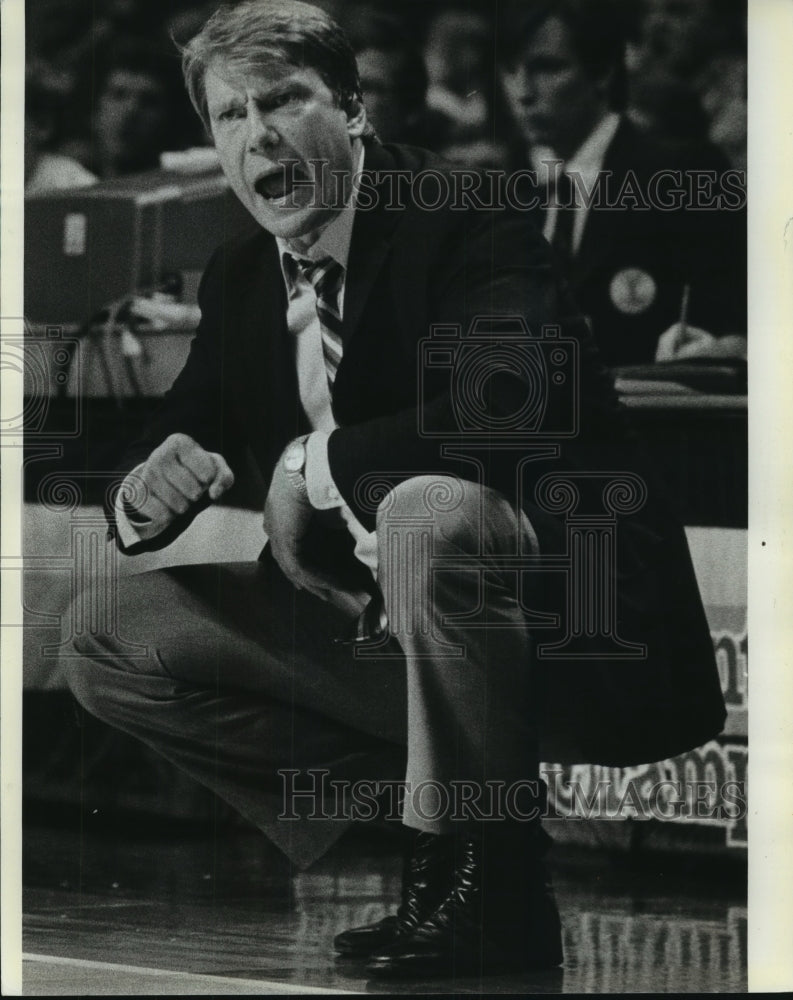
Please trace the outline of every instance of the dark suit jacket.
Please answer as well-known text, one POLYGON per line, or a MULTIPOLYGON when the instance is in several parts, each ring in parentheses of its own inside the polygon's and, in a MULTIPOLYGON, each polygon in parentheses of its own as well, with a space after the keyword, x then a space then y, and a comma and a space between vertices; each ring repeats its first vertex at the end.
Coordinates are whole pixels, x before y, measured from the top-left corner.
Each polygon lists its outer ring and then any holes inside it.
MULTIPOLYGON (((384 183, 393 171, 447 170, 441 161, 419 149, 373 145, 367 148, 365 186, 356 212, 347 275, 343 331, 344 351, 332 395, 338 429, 330 436, 329 455, 332 472, 345 500, 365 526, 374 527, 375 511, 368 476, 392 484, 421 473, 450 473, 489 484, 520 502, 535 525, 545 552, 563 553, 567 544, 565 519, 542 508, 534 489, 543 473, 573 473, 586 485, 585 473, 632 469, 650 483, 606 370, 601 365, 587 329, 553 276, 547 244, 524 217, 489 211, 426 210, 409 201, 397 211, 388 205, 384 183), (482 317, 510 317, 514 338, 489 340, 482 317), (422 349, 435 323, 463 332, 422 349), (535 446, 542 448, 517 477, 515 459, 535 446), (542 337, 544 324, 561 326, 561 341, 542 337), (505 424, 513 433, 511 450, 498 447, 505 424), (480 333, 461 347, 473 323, 480 333), (522 317, 530 332, 522 332, 513 317, 522 317), (444 443, 463 455, 442 455, 444 443), (477 433, 477 449, 467 447, 477 433)), ((656 760, 702 743, 719 732, 725 715, 710 640, 683 534, 659 491, 650 486, 643 509, 621 519, 618 532, 621 633, 651 646, 647 662, 553 661, 543 673, 547 686, 545 758, 620 763, 656 760)), ((201 321, 187 362, 149 427, 125 458, 126 472, 173 432, 184 432, 239 467, 242 446, 248 446, 266 483, 286 442, 308 429, 300 403, 291 339, 286 326, 286 299, 274 238, 260 230, 215 252, 200 288, 201 321)), ((160 548, 182 531, 203 505, 199 504, 157 538, 129 550, 160 548)), ((556 572, 542 588, 548 608, 564 607, 564 575, 556 572)))
POLYGON ((611 365, 652 363, 659 335, 679 319, 684 286, 690 285, 688 322, 717 335, 731 333, 746 334, 746 216, 741 178, 716 148, 708 145, 673 152, 639 131, 631 122, 622 120, 603 162, 601 183, 605 198, 602 207, 593 205, 588 214, 580 245, 567 274, 578 306, 591 321, 604 363, 611 365), (639 271, 644 291, 630 292, 639 271), (679 205, 675 205, 675 192, 683 190, 679 205), (623 209, 614 207, 623 191, 623 209))

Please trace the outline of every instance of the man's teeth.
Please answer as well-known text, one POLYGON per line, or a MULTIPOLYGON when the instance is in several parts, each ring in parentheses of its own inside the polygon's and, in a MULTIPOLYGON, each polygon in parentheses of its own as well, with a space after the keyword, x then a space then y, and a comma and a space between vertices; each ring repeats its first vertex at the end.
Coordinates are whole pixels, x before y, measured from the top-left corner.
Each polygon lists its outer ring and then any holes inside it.
POLYGON ((255 187, 258 194, 265 198, 272 200, 283 198, 290 193, 294 187, 293 178, 287 175, 286 171, 281 171, 261 178, 256 182, 255 187))

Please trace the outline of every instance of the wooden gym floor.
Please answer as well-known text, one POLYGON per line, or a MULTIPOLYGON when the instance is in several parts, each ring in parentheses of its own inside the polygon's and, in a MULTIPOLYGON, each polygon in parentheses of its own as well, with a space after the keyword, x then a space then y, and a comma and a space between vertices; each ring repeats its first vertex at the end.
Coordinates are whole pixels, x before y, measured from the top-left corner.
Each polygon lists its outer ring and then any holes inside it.
POLYGON ((499 994, 686 992, 746 991, 745 865, 717 859, 660 855, 629 864, 600 852, 559 846, 550 855, 564 924, 565 966, 551 973, 394 984, 368 981, 360 964, 335 959, 331 944, 334 934, 349 926, 379 918, 392 909, 399 893, 399 843, 393 834, 352 833, 309 871, 295 874, 260 834, 247 828, 220 829, 214 834, 158 822, 80 830, 79 823, 27 824, 24 836, 23 965, 24 995, 253 995, 333 992, 499 994))

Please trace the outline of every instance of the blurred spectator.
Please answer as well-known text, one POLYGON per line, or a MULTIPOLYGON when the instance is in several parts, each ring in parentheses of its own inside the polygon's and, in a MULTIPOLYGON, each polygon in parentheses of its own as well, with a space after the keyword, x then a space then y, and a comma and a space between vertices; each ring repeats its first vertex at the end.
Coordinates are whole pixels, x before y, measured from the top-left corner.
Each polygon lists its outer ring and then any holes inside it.
POLYGON ((36 75, 44 74, 57 111, 55 134, 47 151, 65 156, 87 164, 86 144, 80 141, 88 129, 87 116, 89 108, 81 98, 78 85, 86 67, 91 65, 94 46, 104 33, 104 23, 95 18, 95 11, 91 4, 75 4, 70 0, 25 0, 25 39, 27 64, 33 67, 36 75))
POLYGON ((729 0, 642 0, 639 27, 638 48, 643 51, 645 65, 650 61, 683 79, 692 79, 710 58, 730 44, 735 31, 735 17, 741 6, 729 0))
POLYGON ((116 0, 104 0, 99 6, 99 16, 106 26, 106 32, 109 37, 119 38, 132 36, 155 38, 160 31, 169 9, 175 6, 173 0, 116 0))
POLYGON ((103 179, 157 167, 162 151, 183 149, 203 141, 200 125, 189 104, 182 80, 178 55, 173 47, 144 38, 127 38, 110 43, 101 54, 97 71, 91 80, 96 97, 90 153, 92 166, 103 179))
POLYGON ((710 62, 695 78, 703 107, 709 119, 709 138, 723 150, 735 168, 746 170, 747 160, 747 58, 744 52, 725 52, 713 58, 710 62))
POLYGON ((488 79, 486 54, 490 40, 490 28, 486 17, 473 11, 458 9, 451 9, 436 14, 428 26, 425 44, 425 63, 429 80, 428 105, 447 116, 458 128, 461 133, 476 132, 487 125, 489 109, 488 98, 488 79))
POLYGON ((500 30, 501 78, 527 162, 537 171, 536 200, 548 207, 540 221, 568 276, 580 308, 588 316, 606 362, 619 365, 698 356, 742 355, 745 350, 746 310, 745 220, 740 189, 721 188, 728 161, 707 143, 660 145, 626 118, 625 25, 618 4, 583 0, 525 0, 506 6, 500 30))
POLYGON ((431 17, 426 30, 424 57, 428 80, 427 105, 443 122, 442 131, 443 139, 434 147, 454 161, 475 168, 502 165, 506 155, 506 147, 495 138, 493 128, 494 83, 493 50, 494 44, 492 23, 485 14, 472 9, 459 7, 440 10, 431 17))
POLYGON ((707 117, 707 133, 712 142, 720 146, 735 167, 746 169, 746 65, 746 0, 642 0, 636 37, 629 48, 629 66, 632 82, 656 75, 673 77, 695 92, 707 117))
POLYGON ((689 85, 666 73, 644 73, 631 85, 629 115, 630 119, 660 146, 665 146, 671 151, 684 152, 708 144, 710 123, 696 91, 689 85))
POLYGON ((345 18, 344 23, 355 52, 368 117, 382 141, 427 146, 439 139, 438 129, 441 124, 436 115, 431 122, 426 103, 428 81, 422 53, 405 29, 403 21, 392 12, 369 6, 353 7, 352 15, 345 18))
POLYGON ((65 98, 64 92, 55 79, 48 75, 45 67, 32 63, 28 67, 26 75, 25 99, 24 162, 25 190, 26 194, 35 194, 54 189, 82 187, 95 183, 97 178, 72 158, 53 152, 52 148, 58 137, 58 125, 65 98))
POLYGON ((26 0, 25 13, 26 51, 29 59, 34 58, 50 67, 53 73, 66 75, 71 79, 77 68, 90 58, 93 45, 104 30, 104 22, 97 20, 94 4, 76 3, 71 0, 26 0))

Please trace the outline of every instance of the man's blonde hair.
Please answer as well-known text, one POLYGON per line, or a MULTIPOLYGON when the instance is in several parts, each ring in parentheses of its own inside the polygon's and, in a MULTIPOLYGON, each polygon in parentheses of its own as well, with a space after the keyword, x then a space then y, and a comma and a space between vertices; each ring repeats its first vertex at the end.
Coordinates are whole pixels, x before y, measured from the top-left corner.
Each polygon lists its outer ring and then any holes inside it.
POLYGON ((184 77, 190 99, 208 131, 210 127, 205 94, 205 75, 212 62, 220 59, 231 72, 244 76, 290 67, 314 69, 333 93, 340 107, 350 113, 354 100, 362 101, 359 75, 353 51, 344 31, 325 11, 301 0, 244 0, 239 4, 221 6, 209 19, 201 30, 181 50, 184 77))

